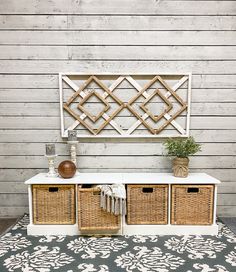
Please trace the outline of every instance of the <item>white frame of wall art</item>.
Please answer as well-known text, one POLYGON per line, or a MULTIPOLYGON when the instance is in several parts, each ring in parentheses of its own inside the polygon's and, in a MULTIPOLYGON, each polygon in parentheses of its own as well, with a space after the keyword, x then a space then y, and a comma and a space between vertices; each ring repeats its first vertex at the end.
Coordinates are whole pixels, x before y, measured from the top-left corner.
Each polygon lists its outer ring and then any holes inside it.
POLYGON ((86 130, 90 132, 90 135, 86 135, 77 133, 77 138, 156 138, 179 137, 189 137, 190 119, 191 91, 191 73, 156 73, 158 74, 148 73, 143 74, 127 73, 123 74, 119 73, 102 73, 98 74, 80 73, 59 73, 60 106, 61 126, 61 133, 62 137, 68 137, 68 131, 75 129, 78 125, 82 125, 86 130), (113 92, 126 79, 138 93, 127 102, 125 102, 119 99, 113 92), (113 120, 123 109, 127 109, 137 121, 131 125, 128 129, 124 130, 113 120), (96 116, 87 111, 83 108, 83 104, 87 102, 91 96, 95 96, 103 104, 103 110, 96 116), (160 115, 156 115, 149 110, 146 106, 156 94, 167 106, 160 115), (168 111, 172 109, 172 103, 167 99, 172 96, 180 105, 180 109, 172 115, 168 115, 168 111), (66 83, 75 93, 64 103, 64 96, 63 83, 66 83), (93 90, 85 93, 86 88, 91 82, 95 82, 103 91, 102 95, 93 90), (158 88, 151 94, 147 94, 147 90, 157 82, 167 91, 163 96, 158 88), (187 98, 185 101, 175 92, 187 81, 186 93, 187 91, 187 98), (144 97, 144 101, 139 108, 143 111, 142 115, 136 111, 132 105, 139 97, 144 97), (113 113, 106 114, 110 107, 109 102, 105 99, 110 96, 118 107, 113 113), (145 120, 149 118, 155 123, 162 118, 166 121, 157 129, 152 127, 145 120), (148 76, 152 77, 145 86, 141 86, 133 77, 137 77, 141 78, 143 76, 148 76), (98 77, 118 76, 109 86, 105 85, 98 77), (97 129, 93 129, 90 125, 85 122, 86 117, 89 121, 94 123, 101 118, 105 121, 97 129), (175 119, 184 111, 186 112, 185 118, 186 118, 185 127, 181 126, 175 119), (170 124, 175 130, 176 134, 166 135, 168 134, 158 134, 163 130, 170 124), (141 124, 151 134, 132 134, 141 124), (65 112, 74 118, 74 122, 65 128, 65 112), (83 84, 79 87, 70 77, 86 77, 83 84), (173 86, 169 86, 163 78, 168 77, 178 78, 177 82, 173 86), (117 134, 100 134, 107 125, 111 126, 117 134), (77 108, 81 111, 81 115, 77 113, 69 107, 78 98, 80 98, 77 108))

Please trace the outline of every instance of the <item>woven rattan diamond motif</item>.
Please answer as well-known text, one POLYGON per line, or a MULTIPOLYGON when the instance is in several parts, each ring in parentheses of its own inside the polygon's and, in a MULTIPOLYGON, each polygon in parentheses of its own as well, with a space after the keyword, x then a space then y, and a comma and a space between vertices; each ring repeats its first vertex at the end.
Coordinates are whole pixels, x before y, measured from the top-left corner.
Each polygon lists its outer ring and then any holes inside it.
POLYGON ((190 74, 172 75, 102 75, 60 74, 60 97, 61 111, 62 137, 66 137, 69 129, 77 129, 77 137, 151 137, 188 136, 190 115, 189 107, 190 103, 190 74))

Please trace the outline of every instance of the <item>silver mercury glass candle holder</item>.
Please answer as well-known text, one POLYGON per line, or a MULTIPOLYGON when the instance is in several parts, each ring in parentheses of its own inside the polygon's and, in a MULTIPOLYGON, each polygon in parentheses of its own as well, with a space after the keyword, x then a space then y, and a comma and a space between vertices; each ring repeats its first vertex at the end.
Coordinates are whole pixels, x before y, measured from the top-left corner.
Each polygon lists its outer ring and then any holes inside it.
POLYGON ((46 153, 45 157, 46 156, 48 160, 49 171, 46 176, 49 177, 57 177, 58 175, 55 170, 55 165, 54 167, 55 160, 57 156, 55 153, 55 144, 46 144, 46 153))

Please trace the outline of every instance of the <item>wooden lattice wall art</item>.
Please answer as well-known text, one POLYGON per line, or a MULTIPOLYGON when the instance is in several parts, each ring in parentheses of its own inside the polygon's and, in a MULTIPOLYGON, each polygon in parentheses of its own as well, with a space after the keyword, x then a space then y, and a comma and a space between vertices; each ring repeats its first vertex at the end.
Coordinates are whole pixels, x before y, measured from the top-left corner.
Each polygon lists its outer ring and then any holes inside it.
POLYGON ((68 130, 77 129, 77 136, 81 138, 118 137, 149 137, 153 138, 162 137, 188 137, 189 133, 191 89, 191 73, 177 74, 144 74, 127 75, 109 74, 89 75, 74 73, 59 73, 60 97, 61 119, 61 127, 62 137, 68 137, 68 130))

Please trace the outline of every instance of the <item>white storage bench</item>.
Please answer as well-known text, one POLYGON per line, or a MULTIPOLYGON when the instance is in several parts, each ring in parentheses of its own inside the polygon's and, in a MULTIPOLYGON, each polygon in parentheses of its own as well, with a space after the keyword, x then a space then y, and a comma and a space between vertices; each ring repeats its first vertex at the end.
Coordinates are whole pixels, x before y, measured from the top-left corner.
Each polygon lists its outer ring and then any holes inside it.
MULTIPOLYGON (((204 173, 192 173, 186 178, 179 178, 175 177, 170 173, 81 173, 69 179, 63 179, 59 177, 47 177, 45 173, 41 173, 24 182, 28 185, 30 223, 27 227, 27 231, 28 235, 74 235, 97 234, 132 235, 184 235, 188 234, 197 235, 215 235, 219 232, 216 222, 217 185, 221 182, 220 181, 204 173), (87 205, 78 205, 78 189, 83 185, 115 184, 113 183, 121 183, 127 185, 127 215, 115 220, 111 214, 112 222, 110 228, 106 216, 101 214, 104 218, 106 228, 94 228, 89 226, 89 217, 83 222, 81 208, 87 205), (38 185, 44 185, 48 186, 47 197, 51 202, 45 204, 46 208, 37 202, 37 198, 33 197, 33 191, 36 188, 42 188, 38 185), (70 194, 62 191, 63 200, 59 196, 54 198, 53 194, 59 194, 59 189, 63 190, 63 185, 68 185, 70 190, 70 194), (60 218, 61 201, 63 201, 63 218, 60 218), (47 209, 47 216, 43 213, 43 208, 47 209), (58 207, 57 214, 54 214, 55 207, 58 207), (52 215, 53 221, 46 217, 52 215), (65 205, 70 205, 68 210, 64 210, 66 209, 65 205), (74 192, 70 188, 73 184, 74 192)), ((100 225, 100 220, 97 216, 96 218, 100 225)), ((90 212, 95 209, 91 207, 90 212)))

